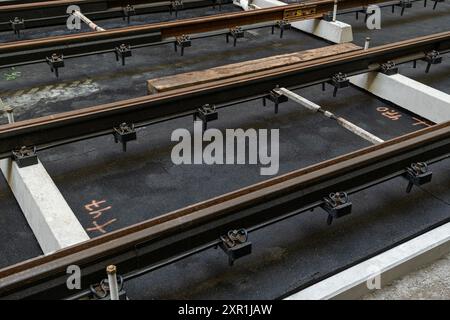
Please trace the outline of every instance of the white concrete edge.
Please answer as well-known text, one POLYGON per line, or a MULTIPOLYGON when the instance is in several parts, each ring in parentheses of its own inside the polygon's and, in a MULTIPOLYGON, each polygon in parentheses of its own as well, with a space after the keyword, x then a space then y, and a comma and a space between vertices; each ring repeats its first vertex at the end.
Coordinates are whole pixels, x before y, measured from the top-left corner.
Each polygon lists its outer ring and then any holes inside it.
POLYGON ((370 72, 363 74, 349 77, 350 82, 354 85, 371 93, 383 99, 391 102, 424 118, 436 123, 441 123, 446 121, 450 121, 450 95, 421 83, 399 74, 389 76, 379 72, 370 72))
POLYGON ((450 223, 447 223, 400 245, 341 272, 287 297, 285 300, 315 300, 338 299, 355 299, 359 298, 375 289, 369 289, 368 282, 372 284, 375 277, 380 274, 381 288, 395 280, 415 270, 440 258, 450 252, 450 223))
POLYGON ((44 254, 48 254, 71 245, 85 241, 90 239, 86 232, 67 203, 55 184, 40 161, 35 165, 19 168, 16 162, 10 159, 0 160, 0 167, 25 217, 37 240, 44 254))

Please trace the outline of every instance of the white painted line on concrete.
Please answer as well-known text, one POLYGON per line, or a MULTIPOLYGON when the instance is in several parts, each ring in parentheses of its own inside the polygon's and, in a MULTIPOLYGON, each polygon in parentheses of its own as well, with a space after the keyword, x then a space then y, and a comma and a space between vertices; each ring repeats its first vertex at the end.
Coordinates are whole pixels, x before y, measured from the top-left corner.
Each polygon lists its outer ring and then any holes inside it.
MULTIPOLYGON (((353 34, 351 25, 338 21, 326 21, 322 19, 308 19, 310 20, 305 20, 293 22, 291 24, 293 28, 306 32, 335 43, 344 43, 353 41, 353 34)), ((276 0, 234 0, 233 3, 246 11, 253 10, 253 7, 262 8, 267 8, 287 5, 287 3, 276 0)))
POLYGON ((313 300, 336 299, 354 299, 359 298, 375 289, 373 284, 380 280, 381 288, 396 279, 415 270, 420 267, 438 259, 450 252, 450 222, 400 245, 317 283, 286 298, 286 300, 313 300))
POLYGON ((48 254, 55 251, 90 239, 71 209, 47 172, 40 161, 35 165, 19 168, 17 164, 10 159, 0 160, 0 167, 12 191, 38 242, 44 254, 48 254))
POLYGON ((354 85, 367 91, 381 98, 389 101, 424 118, 437 123, 445 122, 450 120, 450 95, 404 76, 397 74, 389 76, 378 72, 372 72, 368 73, 349 77, 350 82, 354 85))

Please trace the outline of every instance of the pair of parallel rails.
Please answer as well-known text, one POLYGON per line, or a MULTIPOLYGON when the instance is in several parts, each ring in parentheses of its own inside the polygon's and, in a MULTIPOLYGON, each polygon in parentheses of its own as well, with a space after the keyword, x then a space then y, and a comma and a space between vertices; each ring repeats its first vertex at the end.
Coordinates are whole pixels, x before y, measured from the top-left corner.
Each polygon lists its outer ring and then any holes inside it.
MULTIPOLYGON (((372 186, 406 174, 412 163, 422 162, 430 164, 450 157, 450 122, 446 122, 280 176, 137 224, 59 251, 49 255, 36 258, 0 270, 0 298, 78 298, 91 294, 87 285, 101 282, 104 277, 105 266, 114 263, 126 281, 193 254, 220 244, 220 237, 230 230, 243 228, 251 232, 324 204, 324 197, 333 192, 344 191, 350 195, 372 186), (66 269, 70 265, 79 265, 83 276, 83 288, 76 293, 66 287, 66 269)), ((5 157, 11 156, 11 150, 22 145, 35 146, 39 149, 110 133, 115 125, 126 122, 144 125, 194 113, 197 107, 207 104, 229 103, 230 97, 239 101, 265 95, 277 85, 284 87, 306 86, 326 81, 339 72, 354 74, 379 70, 382 64, 391 61, 399 64, 423 59, 433 50, 444 54, 450 52, 450 32, 442 33, 344 54, 271 70, 158 94, 0 126, 0 156, 5 157)))

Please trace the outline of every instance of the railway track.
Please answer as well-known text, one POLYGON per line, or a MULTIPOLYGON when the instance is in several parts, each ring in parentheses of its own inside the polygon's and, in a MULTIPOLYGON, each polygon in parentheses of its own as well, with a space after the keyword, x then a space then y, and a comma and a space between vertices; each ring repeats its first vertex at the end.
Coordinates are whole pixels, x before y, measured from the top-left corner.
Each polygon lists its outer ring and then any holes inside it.
MULTIPOLYGON (((212 16, 157 23, 139 26, 134 26, 98 32, 90 32, 31 40, 0 44, 0 68, 35 63, 44 62, 54 54, 63 55, 64 59, 100 53, 115 52, 120 45, 130 46, 130 50, 140 47, 164 43, 173 43, 177 41, 177 37, 188 36, 192 38, 210 36, 208 33, 215 32, 213 35, 229 33, 231 28, 240 27, 257 27, 272 26, 281 20, 296 21, 321 17, 333 10, 334 0, 315 0, 303 3, 243 12, 222 14, 212 16)), ((379 3, 385 3, 387 0, 341 0, 339 9, 357 8, 379 3)))
MULTIPOLYGON (((105 266, 115 263, 125 282, 204 250, 225 245, 221 237, 233 230, 245 230, 249 235, 248 244, 251 239, 252 232, 310 210, 323 208, 330 193, 344 192, 350 196, 349 201, 360 191, 395 178, 405 178, 405 187, 409 183, 408 174, 413 164, 422 163, 429 165, 450 158, 450 121, 323 162, 172 212, 59 251, 49 255, 29 260, 0 270, 0 299, 25 299, 29 298, 48 299, 76 299, 94 296, 88 285, 98 285, 105 277, 105 266), (83 276, 82 289, 77 291, 67 290, 67 267, 74 264, 81 267, 83 276)), ((114 133, 114 127, 124 122, 130 123, 138 127, 192 114, 203 104, 216 104, 218 108, 230 106, 243 101, 264 97, 277 85, 290 88, 295 88, 319 84, 330 80, 332 76, 340 72, 351 75, 380 70, 383 64, 389 61, 399 64, 425 59, 428 53, 436 51, 443 55, 450 51, 450 32, 437 34, 360 51, 273 70, 160 94, 122 101, 71 112, 0 126, 0 158, 11 157, 11 150, 23 146, 36 147, 37 151, 67 143, 114 133)), ((323 216, 324 224, 328 215, 325 211, 316 210, 314 214, 323 216)), ((68 55, 78 56, 69 43, 68 55)))
MULTIPOLYGON (((171 11, 173 6, 171 0, 87 0, 64 0, 44 1, 40 0, 34 1, 22 1, 10 1, 0 4, 0 31, 12 30, 12 25, 10 21, 17 17, 24 20, 24 27, 28 29, 46 26, 66 24, 68 15, 67 8, 71 5, 77 5, 85 15, 96 20, 100 20, 114 18, 127 18, 136 15, 158 12, 171 11)), ((207 6, 213 6, 230 3, 230 0, 183 0, 181 9, 186 9, 207 6)))
MULTIPOLYGON (((324 197, 333 192, 345 192, 350 195, 385 181, 407 174, 409 167, 414 163, 420 162, 430 164, 448 158, 450 154, 450 121, 418 131, 333 159, 320 163, 208 200, 111 233, 45 256, 40 257, 0 270, 0 297, 9 299, 26 298, 79 298, 91 295, 89 285, 99 283, 104 277, 104 267, 112 262, 117 266, 126 281, 198 252, 221 244, 221 236, 234 229, 243 229, 250 232, 291 217, 305 211, 324 206, 324 197), (70 291, 66 285, 66 268, 71 265, 78 265, 83 275, 83 289, 77 292, 70 291)), ((324 214, 321 210, 318 214, 324 214)))
POLYGON ((11 151, 24 146, 40 150, 67 143, 113 133, 115 127, 123 123, 133 124, 136 128, 142 126, 192 114, 200 107, 206 104, 216 104, 219 108, 237 103, 246 99, 262 98, 278 85, 285 87, 294 87, 318 84, 330 80, 332 76, 340 72, 351 75, 379 70, 382 64, 392 60, 396 65, 426 58, 427 53, 434 51, 444 54, 450 51, 450 31, 372 48, 296 64, 214 82, 142 97, 29 120, 0 126, 0 158, 11 157, 11 151))

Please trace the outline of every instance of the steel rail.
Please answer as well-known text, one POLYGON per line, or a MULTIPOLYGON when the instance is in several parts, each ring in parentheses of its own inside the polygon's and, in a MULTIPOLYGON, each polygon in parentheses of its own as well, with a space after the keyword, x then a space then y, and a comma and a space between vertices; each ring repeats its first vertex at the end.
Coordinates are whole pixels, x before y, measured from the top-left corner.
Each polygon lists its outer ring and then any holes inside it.
POLYGON ((26 298, 67 298, 77 293, 68 289, 66 285, 67 276, 66 269, 69 265, 79 265, 82 273, 82 290, 104 278, 104 267, 112 263, 116 265, 122 274, 126 276, 149 266, 184 255, 196 248, 201 248, 216 243, 220 236, 233 229, 240 228, 256 228, 260 225, 320 204, 329 193, 339 191, 351 191, 403 175, 407 167, 416 162, 427 162, 448 157, 450 153, 450 121, 418 131, 317 164, 181 209, 50 254, 26 261, 0 270, 0 297, 9 299, 26 298))
MULTIPOLYGON (((56 0, 52 1, 34 1, 30 2, 18 1, 10 3, 0 4, 0 31, 13 30, 10 21, 17 17, 25 20, 25 27, 26 29, 63 24, 65 24, 68 16, 67 9, 70 5, 77 5, 84 14, 92 19, 97 20, 126 17, 124 9, 127 5, 132 5, 134 9, 134 15, 146 14, 156 12, 169 11, 171 7, 171 0, 72 0, 56 0)), ((184 0, 182 9, 186 9, 198 7, 216 5, 217 0, 184 0)), ((222 0, 222 4, 226 4, 231 2, 231 0, 222 0)))
POLYGON ((22 146, 33 146, 40 150, 78 139, 86 139, 91 137, 113 133, 113 127, 117 126, 124 122, 132 123, 138 126, 151 122, 157 122, 183 115, 194 113, 197 109, 205 104, 220 104, 266 94, 276 86, 290 87, 327 80, 337 73, 342 72, 350 75, 378 70, 382 62, 393 61, 399 64, 424 58, 426 52, 437 50, 443 53, 450 50, 450 31, 429 36, 422 37, 349 53, 339 54, 332 57, 318 59, 307 62, 242 76, 138 98, 102 105, 14 123, 0 126, 0 158, 10 157, 12 150, 22 146))
MULTIPOLYGON (((242 12, 221 14, 210 16, 187 19, 114 29, 100 32, 89 32, 71 35, 65 35, 48 38, 20 41, 0 44, 0 68, 16 64, 43 61, 48 57, 55 53, 67 56, 91 53, 92 54, 106 50, 114 51, 117 46, 124 44, 133 46, 137 45, 157 43, 170 38, 173 42, 176 36, 199 34, 213 31, 226 30, 238 26, 245 26, 268 22, 274 22, 282 20, 296 21, 320 17, 333 9, 334 0, 317 0, 308 2, 283 6, 242 12)), ((386 0, 340 0, 340 9, 357 7, 386 2, 386 0)))

